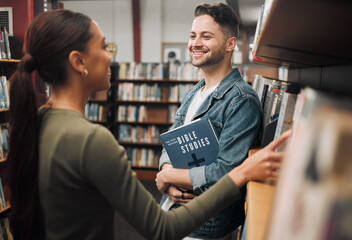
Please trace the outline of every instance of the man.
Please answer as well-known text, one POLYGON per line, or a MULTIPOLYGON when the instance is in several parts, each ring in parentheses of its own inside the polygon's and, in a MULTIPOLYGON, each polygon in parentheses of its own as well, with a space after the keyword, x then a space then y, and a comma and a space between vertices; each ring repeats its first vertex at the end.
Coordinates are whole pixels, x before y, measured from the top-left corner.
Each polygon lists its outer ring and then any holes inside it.
MULTIPOLYGON (((167 185, 168 189, 158 189, 163 193, 169 194, 163 196, 161 203, 163 209, 168 210, 189 201, 195 196, 205 191, 233 168, 241 164, 246 157, 249 149, 255 140, 259 132, 261 124, 261 109, 259 100, 253 89, 244 81, 237 68, 232 69, 231 59, 232 53, 236 45, 236 39, 238 35, 238 19, 233 11, 228 5, 220 3, 215 5, 203 4, 198 6, 195 10, 195 18, 193 22, 188 45, 189 52, 194 66, 199 67, 204 78, 191 89, 189 90, 176 114, 174 125, 170 128, 175 128, 201 117, 208 116, 211 120, 219 137, 219 153, 215 162, 207 166, 195 167, 191 169, 174 169, 164 148, 159 165, 161 170, 156 181, 161 181, 167 185)), ((188 239, 231 239, 230 233, 243 223, 244 217, 244 193, 242 198, 215 216, 194 232, 189 235, 188 239)), ((241 190, 245 193, 245 189, 241 190)))

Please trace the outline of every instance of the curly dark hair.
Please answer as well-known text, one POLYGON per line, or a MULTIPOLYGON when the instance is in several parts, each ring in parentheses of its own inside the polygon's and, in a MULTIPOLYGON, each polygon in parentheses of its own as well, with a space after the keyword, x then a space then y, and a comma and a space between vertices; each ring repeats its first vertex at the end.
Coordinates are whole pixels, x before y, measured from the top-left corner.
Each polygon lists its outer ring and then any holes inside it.
POLYGON ((194 13, 195 17, 197 17, 203 15, 207 15, 211 16, 214 20, 216 22, 221 26, 225 35, 238 38, 239 28, 239 19, 238 17, 231 7, 225 4, 221 3, 217 3, 215 4, 202 4, 197 6, 194 13))

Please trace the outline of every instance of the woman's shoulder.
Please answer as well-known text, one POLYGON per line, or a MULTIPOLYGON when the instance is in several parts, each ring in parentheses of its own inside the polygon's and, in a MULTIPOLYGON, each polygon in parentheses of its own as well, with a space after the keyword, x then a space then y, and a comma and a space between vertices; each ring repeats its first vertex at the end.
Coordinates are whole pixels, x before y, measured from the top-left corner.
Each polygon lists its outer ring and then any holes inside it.
POLYGON ((42 117, 42 128, 45 128, 46 130, 51 129, 57 134, 61 134, 77 138, 85 138, 93 136, 97 136, 100 138, 111 138, 112 136, 111 132, 105 127, 97 123, 93 123, 88 120, 81 114, 77 112, 71 110, 61 109, 42 109, 39 113, 42 117))

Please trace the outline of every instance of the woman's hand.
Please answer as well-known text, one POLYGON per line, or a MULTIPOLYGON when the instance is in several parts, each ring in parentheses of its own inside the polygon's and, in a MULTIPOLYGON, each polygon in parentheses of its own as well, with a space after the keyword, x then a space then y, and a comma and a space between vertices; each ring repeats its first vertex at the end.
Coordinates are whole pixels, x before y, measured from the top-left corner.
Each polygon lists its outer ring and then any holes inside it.
POLYGON ((283 152, 275 152, 275 149, 291 136, 292 132, 293 131, 289 130, 282 134, 281 136, 274 140, 268 145, 251 156, 246 159, 241 165, 233 169, 229 174, 229 175, 235 183, 236 185, 240 187, 249 181, 254 180, 259 180, 271 177, 277 177, 278 173, 277 171, 280 167, 284 154, 283 152))

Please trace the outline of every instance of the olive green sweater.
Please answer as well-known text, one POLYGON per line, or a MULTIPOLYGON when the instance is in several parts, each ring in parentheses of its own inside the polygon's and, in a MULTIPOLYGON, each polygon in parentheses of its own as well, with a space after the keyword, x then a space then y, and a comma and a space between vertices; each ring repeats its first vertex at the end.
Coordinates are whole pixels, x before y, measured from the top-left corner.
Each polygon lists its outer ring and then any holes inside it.
POLYGON ((229 177, 225 177, 217 184, 204 194, 196 198, 189 203, 173 211, 167 212, 162 211, 152 196, 138 180, 128 164, 124 148, 119 145, 112 134, 105 128, 99 125, 91 123, 78 113, 73 111, 60 109, 41 109, 43 115, 39 138, 39 186, 40 198, 45 220, 46 239, 50 240, 55 239, 114 239, 114 210, 118 211, 141 235, 148 239, 179 239, 185 236, 214 214, 240 197, 240 191, 229 177))

